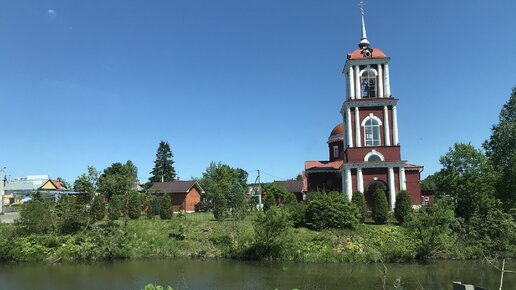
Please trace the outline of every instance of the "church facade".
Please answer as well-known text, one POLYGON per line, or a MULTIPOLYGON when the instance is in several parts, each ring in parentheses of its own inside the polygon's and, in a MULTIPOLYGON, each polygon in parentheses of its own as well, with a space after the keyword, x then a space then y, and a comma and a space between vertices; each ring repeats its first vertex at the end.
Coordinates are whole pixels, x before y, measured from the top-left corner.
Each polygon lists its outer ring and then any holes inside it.
POLYGON ((343 121, 332 130, 328 139, 329 161, 305 161, 305 179, 307 191, 325 190, 329 191, 336 190, 341 191, 351 198, 352 192, 357 191, 363 192, 369 205, 371 205, 372 194, 376 188, 381 187, 386 193, 390 208, 393 209, 397 193, 402 190, 408 191, 411 197, 413 205, 421 205, 420 173, 424 167, 417 165, 411 164, 401 158, 401 148, 399 140, 397 113, 397 107, 398 99, 391 94, 389 74, 389 64, 390 58, 380 49, 371 47, 366 34, 363 10, 362 13, 362 36, 358 49, 348 54, 343 70, 343 74, 347 85, 346 99, 343 104, 340 111, 343 121))

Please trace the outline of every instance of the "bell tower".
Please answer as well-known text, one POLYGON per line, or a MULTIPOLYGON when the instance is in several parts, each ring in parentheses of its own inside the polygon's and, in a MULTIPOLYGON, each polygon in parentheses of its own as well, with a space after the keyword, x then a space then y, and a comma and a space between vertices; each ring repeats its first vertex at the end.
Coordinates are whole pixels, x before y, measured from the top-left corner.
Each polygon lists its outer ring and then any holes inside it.
POLYGON ((419 172, 422 167, 409 165, 401 157, 398 131, 397 108, 398 100, 391 95, 389 72, 389 63, 390 59, 380 48, 373 48, 367 38, 363 5, 362 0, 359 5, 361 18, 361 38, 357 49, 347 55, 347 59, 342 72, 347 84, 347 96, 341 108, 341 113, 345 132, 343 140, 344 145, 343 164, 341 168, 343 191, 350 199, 353 191, 361 191, 366 195, 366 199, 370 200, 370 195, 376 187, 381 186, 387 194, 390 208, 393 209, 396 195, 400 190, 407 190, 407 178, 405 170, 409 166, 411 171, 417 170, 417 180, 411 180, 418 185, 410 187, 413 203, 417 203, 420 194, 419 183, 419 172))

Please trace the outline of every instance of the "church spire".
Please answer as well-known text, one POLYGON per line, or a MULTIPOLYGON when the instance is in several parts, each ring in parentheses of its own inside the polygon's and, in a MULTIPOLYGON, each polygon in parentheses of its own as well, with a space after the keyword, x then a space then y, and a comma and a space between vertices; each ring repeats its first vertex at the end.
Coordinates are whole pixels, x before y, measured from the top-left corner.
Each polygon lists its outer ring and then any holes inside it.
POLYGON ((365 3, 361 0, 359 4, 358 5, 360 6, 362 25, 362 35, 361 40, 359 44, 359 48, 364 48, 369 47, 370 44, 367 38, 365 25, 364 14, 364 7, 365 3))

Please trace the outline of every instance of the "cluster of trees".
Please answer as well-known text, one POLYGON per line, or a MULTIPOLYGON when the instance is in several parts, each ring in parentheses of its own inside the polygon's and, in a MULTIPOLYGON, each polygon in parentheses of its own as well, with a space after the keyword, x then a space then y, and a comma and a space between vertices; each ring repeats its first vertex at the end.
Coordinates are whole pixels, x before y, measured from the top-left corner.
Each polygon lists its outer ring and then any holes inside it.
POLYGON ((231 217, 239 220, 244 218, 248 210, 246 197, 247 181, 248 174, 245 170, 238 168, 233 168, 227 165, 220 163, 211 162, 206 170, 198 181, 205 192, 203 199, 207 201, 212 207, 215 219, 220 221, 227 217, 231 217))
MULTIPOLYGON (((419 238, 421 244, 442 246, 447 238, 453 237, 462 243, 487 255, 513 249, 516 242, 516 228, 515 224, 516 212, 516 88, 513 88, 509 101, 503 107, 499 116, 499 123, 493 126, 490 138, 483 143, 483 152, 470 144, 456 143, 440 160, 442 167, 440 171, 426 178, 422 183, 423 189, 434 191, 439 200, 434 207, 435 211, 424 210, 421 215, 410 224, 420 233, 419 238), (429 231, 419 230, 430 227, 434 230, 443 233, 435 232, 433 238, 429 231)), ((423 247, 421 251, 422 256, 430 254, 432 251, 423 247)))

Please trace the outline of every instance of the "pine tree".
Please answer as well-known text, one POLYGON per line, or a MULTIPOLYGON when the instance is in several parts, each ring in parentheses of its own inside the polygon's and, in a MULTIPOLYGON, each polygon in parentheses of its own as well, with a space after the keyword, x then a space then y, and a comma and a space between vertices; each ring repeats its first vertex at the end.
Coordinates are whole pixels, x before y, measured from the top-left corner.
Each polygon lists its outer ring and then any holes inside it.
POLYGON ((165 182, 174 181, 176 178, 176 172, 173 163, 174 163, 172 159, 173 155, 169 145, 167 141, 161 141, 157 150, 156 156, 156 160, 154 161, 155 165, 151 172, 151 176, 149 179, 150 182, 165 182))
POLYGON ((404 190, 403 190, 398 193, 396 199, 394 211, 394 214, 396 218, 400 224, 403 224, 408 221, 409 218, 412 213, 412 204, 411 199, 408 192, 404 190))
POLYGON ((387 222, 388 216, 388 204, 385 192, 381 188, 377 188, 374 192, 373 204, 372 211, 372 216, 375 223, 376 224, 384 224, 387 222))

